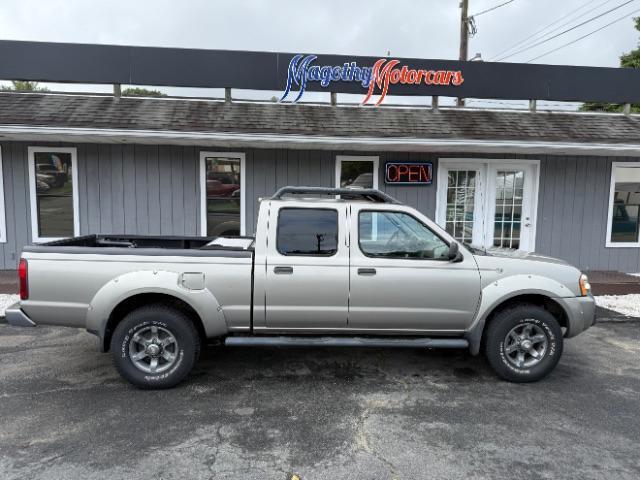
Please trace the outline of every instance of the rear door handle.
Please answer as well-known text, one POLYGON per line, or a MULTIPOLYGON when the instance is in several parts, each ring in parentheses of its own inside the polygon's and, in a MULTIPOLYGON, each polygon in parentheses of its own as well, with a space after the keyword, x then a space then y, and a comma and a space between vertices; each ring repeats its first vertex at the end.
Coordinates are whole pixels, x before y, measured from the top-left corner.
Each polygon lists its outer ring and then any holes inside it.
POLYGON ((273 270, 275 274, 292 274, 293 272, 293 267, 289 266, 276 266, 273 270))
POLYGON ((374 268, 358 268, 358 275, 375 275, 376 273, 376 269, 374 268))

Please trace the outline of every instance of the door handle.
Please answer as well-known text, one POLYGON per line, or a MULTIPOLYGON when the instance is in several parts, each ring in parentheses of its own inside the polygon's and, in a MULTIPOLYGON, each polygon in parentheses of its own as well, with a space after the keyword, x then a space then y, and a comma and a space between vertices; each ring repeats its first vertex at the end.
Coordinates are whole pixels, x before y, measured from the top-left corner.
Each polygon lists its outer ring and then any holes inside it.
POLYGON ((293 272, 293 267, 289 266, 276 266, 273 270, 275 274, 292 274, 293 272))
POLYGON ((358 268, 358 275, 375 275, 376 273, 376 269, 374 268, 358 268))

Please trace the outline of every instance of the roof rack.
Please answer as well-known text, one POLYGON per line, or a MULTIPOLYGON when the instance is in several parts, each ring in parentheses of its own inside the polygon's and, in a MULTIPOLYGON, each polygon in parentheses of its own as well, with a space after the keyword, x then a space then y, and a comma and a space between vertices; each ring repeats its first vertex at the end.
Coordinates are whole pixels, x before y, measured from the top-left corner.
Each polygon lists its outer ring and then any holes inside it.
POLYGON ((401 202, 387 194, 377 189, 352 188, 337 188, 315 187, 297 187, 287 186, 279 189, 271 198, 273 200, 279 200, 286 195, 302 195, 306 194, 323 195, 339 195, 346 198, 360 197, 367 200, 380 203, 401 204, 401 202))

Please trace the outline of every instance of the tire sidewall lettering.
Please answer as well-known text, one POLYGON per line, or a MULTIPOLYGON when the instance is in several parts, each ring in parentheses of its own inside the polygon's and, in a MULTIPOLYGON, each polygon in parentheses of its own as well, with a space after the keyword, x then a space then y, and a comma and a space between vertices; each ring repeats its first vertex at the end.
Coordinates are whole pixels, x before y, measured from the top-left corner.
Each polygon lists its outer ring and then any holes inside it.
MULTIPOLYGON (((547 323, 538 319, 530 318, 532 319, 519 320, 516 325, 529 324, 535 325, 543 329, 547 337, 548 344, 548 348, 544 358, 537 364, 533 367, 534 371, 537 368, 542 367, 552 358, 556 355, 557 349, 557 340, 555 335, 547 323)), ((499 355, 502 362, 509 370, 516 374, 525 376, 532 374, 532 368, 518 368, 511 364, 507 358, 505 347, 505 341, 503 338, 499 343, 499 355)))

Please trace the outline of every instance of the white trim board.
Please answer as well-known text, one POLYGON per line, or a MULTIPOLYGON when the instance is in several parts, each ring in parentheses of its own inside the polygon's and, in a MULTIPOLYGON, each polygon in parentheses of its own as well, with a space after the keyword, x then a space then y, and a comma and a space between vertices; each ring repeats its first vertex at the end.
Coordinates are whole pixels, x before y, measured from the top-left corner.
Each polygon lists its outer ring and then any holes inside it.
POLYGON ((186 132, 154 130, 98 129, 91 128, 49 127, 0 125, 0 137, 4 140, 29 141, 43 141, 146 144, 157 145, 163 144, 201 146, 214 146, 228 148, 278 148, 334 150, 338 147, 366 151, 380 151, 382 147, 387 151, 420 152, 494 153, 518 153, 564 155, 640 156, 640 144, 559 142, 503 140, 403 138, 391 137, 349 137, 256 133, 204 132, 186 132))
POLYGON ((6 243, 7 241, 6 221, 5 210, 4 182, 4 175, 2 157, 2 149, 0 145, 0 243, 6 243))
POLYGON ((379 172, 379 156, 368 156, 346 155, 337 155, 335 165, 335 184, 336 188, 340 188, 341 172, 341 166, 343 161, 350 161, 373 162, 373 188, 378 190, 379 180, 378 182, 379 172))
POLYGON ((72 197, 74 228, 73 236, 78 236, 80 232, 79 202, 78 193, 78 171, 77 148, 63 147, 30 146, 28 149, 28 161, 29 183, 31 224, 32 234, 32 240, 34 243, 51 241, 62 239, 58 237, 40 237, 38 234, 38 219, 37 214, 36 191, 35 158, 34 154, 39 152, 60 153, 69 153, 71 157, 72 187, 72 197))
POLYGON ((207 236, 206 194, 206 169, 205 162, 207 157, 213 157, 236 158, 240 160, 240 236, 246 235, 246 157, 245 153, 233 152, 222 152, 200 151, 199 181, 200 191, 200 232, 201 236, 207 236))

